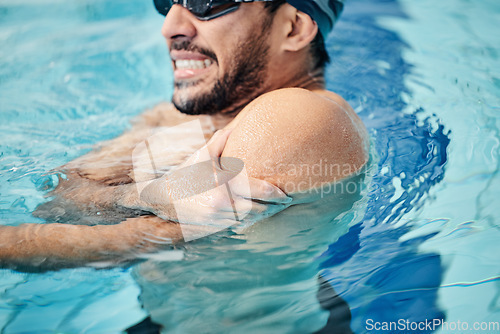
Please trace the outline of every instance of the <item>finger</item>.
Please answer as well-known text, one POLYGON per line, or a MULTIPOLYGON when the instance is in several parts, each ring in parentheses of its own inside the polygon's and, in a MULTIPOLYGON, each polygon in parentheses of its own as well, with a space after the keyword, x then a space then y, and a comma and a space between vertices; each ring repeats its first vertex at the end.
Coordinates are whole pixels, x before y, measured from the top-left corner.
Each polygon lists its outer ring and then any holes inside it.
POLYGON ((274 185, 266 181, 253 178, 250 177, 246 178, 235 178, 233 182, 230 184, 232 193, 234 195, 246 198, 250 198, 253 200, 257 200, 270 203, 278 203, 287 204, 292 202, 293 198, 286 195, 281 189, 274 185))
POLYGON ((181 168, 193 165, 199 162, 208 161, 212 158, 217 158, 221 155, 225 145, 227 138, 230 132, 223 130, 219 130, 213 134, 212 138, 202 147, 195 152, 184 162, 179 166, 181 168))
POLYGON ((228 138, 231 132, 231 130, 218 130, 212 137, 209 141, 206 146, 208 149, 209 153, 211 157, 219 157, 221 156, 225 146, 228 138))

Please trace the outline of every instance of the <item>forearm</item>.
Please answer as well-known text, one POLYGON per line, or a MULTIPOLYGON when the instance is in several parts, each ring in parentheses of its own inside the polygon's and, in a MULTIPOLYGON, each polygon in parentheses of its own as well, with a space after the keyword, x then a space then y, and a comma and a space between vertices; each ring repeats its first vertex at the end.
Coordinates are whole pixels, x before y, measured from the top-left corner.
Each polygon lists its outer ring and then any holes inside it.
POLYGON ((145 216, 128 220, 116 225, 102 225, 92 226, 61 224, 25 224, 18 226, 0 226, 0 266, 16 269, 27 270, 38 270, 80 266, 97 262, 107 266, 134 260, 142 254, 158 251, 183 240, 181 231, 178 224, 164 221, 154 216, 145 216))

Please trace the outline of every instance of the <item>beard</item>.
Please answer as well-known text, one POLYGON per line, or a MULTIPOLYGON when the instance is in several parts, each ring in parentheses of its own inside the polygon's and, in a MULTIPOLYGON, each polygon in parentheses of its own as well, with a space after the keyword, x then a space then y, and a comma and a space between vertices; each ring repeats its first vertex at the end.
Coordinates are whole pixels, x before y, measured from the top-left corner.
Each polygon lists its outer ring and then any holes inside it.
MULTIPOLYGON (((234 56, 229 67, 231 69, 215 82, 209 92, 189 97, 182 96, 181 90, 189 90, 189 87, 203 84, 203 80, 192 82, 176 82, 175 87, 177 91, 174 94, 172 102, 179 111, 185 114, 194 115, 201 115, 199 114, 211 115, 219 113, 223 111, 230 113, 247 103, 259 95, 265 80, 267 69, 269 49, 265 32, 266 24, 259 34, 254 34, 245 40, 239 43, 236 48, 237 52, 234 56)), ((216 56, 211 51, 194 47, 188 42, 184 41, 178 45, 172 44, 173 49, 181 50, 196 51, 209 57, 217 63, 216 56)))

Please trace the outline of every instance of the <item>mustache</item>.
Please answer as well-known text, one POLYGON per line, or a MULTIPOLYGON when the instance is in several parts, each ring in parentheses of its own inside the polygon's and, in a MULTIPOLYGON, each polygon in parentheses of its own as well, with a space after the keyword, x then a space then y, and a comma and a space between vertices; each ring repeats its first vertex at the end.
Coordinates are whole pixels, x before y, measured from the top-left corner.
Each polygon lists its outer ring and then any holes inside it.
POLYGON ((216 57, 215 53, 207 49, 199 47, 195 45, 189 41, 184 40, 184 41, 173 41, 170 47, 170 50, 185 51, 192 52, 196 52, 206 56, 211 59, 218 63, 217 57, 216 57))

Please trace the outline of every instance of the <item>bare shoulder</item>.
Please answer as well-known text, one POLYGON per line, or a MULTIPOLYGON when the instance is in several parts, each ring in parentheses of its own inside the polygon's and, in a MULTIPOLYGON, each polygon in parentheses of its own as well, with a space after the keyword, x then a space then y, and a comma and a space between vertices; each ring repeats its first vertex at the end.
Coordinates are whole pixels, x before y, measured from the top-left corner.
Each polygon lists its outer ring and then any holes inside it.
POLYGON ((267 93, 256 99, 243 110, 232 125, 234 129, 224 151, 224 155, 239 157, 245 162, 250 176, 264 179, 277 185, 286 191, 286 185, 302 182, 306 179, 314 184, 327 183, 339 180, 359 170, 368 161, 368 138, 365 127, 350 106, 338 95, 325 91, 315 92, 297 88, 286 88, 267 93), (319 165, 336 167, 320 175, 311 175, 311 168, 319 165))
POLYGON ((284 128, 283 124, 290 125, 292 129, 298 126, 301 128, 301 136, 311 132, 316 138, 318 135, 318 131, 324 130, 329 132, 333 131, 332 125, 334 125, 336 130, 342 129, 349 132, 356 137, 354 133, 348 130, 356 132, 362 132, 358 135, 364 136, 366 129, 357 115, 354 111, 344 99, 335 93, 327 91, 311 91, 300 88, 286 88, 273 91, 262 95, 250 103, 235 119, 235 123, 239 123, 244 120, 246 122, 268 122, 270 126, 274 125, 280 128, 284 128))

